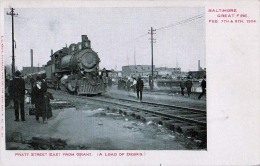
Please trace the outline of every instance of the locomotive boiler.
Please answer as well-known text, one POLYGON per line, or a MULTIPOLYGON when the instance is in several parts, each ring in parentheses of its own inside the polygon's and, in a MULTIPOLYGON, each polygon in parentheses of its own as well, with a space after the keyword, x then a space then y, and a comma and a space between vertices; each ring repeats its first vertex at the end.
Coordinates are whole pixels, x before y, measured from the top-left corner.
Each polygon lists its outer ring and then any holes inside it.
POLYGON ((104 69, 100 72, 99 67, 100 59, 97 53, 91 47, 91 42, 86 35, 82 35, 82 41, 76 44, 70 44, 69 48, 65 47, 57 51, 51 55, 51 60, 47 64, 45 69, 47 77, 47 82, 53 85, 54 88, 58 88, 65 89, 71 93, 75 93, 79 95, 83 94, 88 95, 93 95, 100 94, 105 91, 107 82, 106 70, 104 69))

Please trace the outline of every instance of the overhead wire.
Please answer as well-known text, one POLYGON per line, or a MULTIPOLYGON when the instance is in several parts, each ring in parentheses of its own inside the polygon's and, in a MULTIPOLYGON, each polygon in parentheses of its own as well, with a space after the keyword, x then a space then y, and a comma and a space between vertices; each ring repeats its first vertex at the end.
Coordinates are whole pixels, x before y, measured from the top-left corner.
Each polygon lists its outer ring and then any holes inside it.
POLYGON ((156 29, 158 31, 172 27, 183 24, 189 22, 199 19, 203 17, 204 17, 204 13, 197 15, 186 19, 172 24, 166 26, 160 27, 156 29))

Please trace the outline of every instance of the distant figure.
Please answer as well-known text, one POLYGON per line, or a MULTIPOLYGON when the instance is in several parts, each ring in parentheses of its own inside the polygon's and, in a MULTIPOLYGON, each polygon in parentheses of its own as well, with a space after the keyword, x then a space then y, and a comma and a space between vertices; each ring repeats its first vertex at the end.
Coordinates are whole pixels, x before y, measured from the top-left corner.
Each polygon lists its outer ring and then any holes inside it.
POLYGON ((128 93, 130 91, 131 83, 130 79, 128 79, 126 83, 128 93))
POLYGON ((185 85, 187 89, 188 96, 190 97, 191 89, 193 85, 193 84, 190 78, 188 78, 188 79, 185 83, 185 85))
POLYGON ((24 105, 25 93, 25 82, 23 78, 21 76, 20 78, 21 74, 19 71, 16 71, 15 74, 15 78, 10 82, 9 86, 9 93, 12 98, 14 102, 15 116, 15 121, 18 122, 19 120, 19 109, 20 107, 21 116, 21 120, 24 121, 25 121, 24 105))
POLYGON ((31 92, 33 88, 35 83, 35 80, 32 76, 30 79, 31 90, 31 92))
POLYGON ((136 85, 137 94, 137 98, 141 100, 139 101, 142 101, 142 93, 144 85, 143 81, 140 76, 139 78, 138 76, 138 79, 136 85), (140 94, 140 99, 139 96, 139 92, 140 94))
POLYGON ((46 84, 42 81, 41 77, 37 76, 36 79, 36 83, 34 87, 33 86, 32 95, 32 103, 35 104, 36 112, 36 120, 39 121, 39 117, 41 116, 43 120, 43 123, 46 123, 46 117, 45 100, 45 93, 47 90, 47 86, 44 85, 46 84))
POLYGON ((108 84, 108 74, 105 68, 103 68, 103 70, 101 72, 101 76, 104 86, 105 90, 108 84))
POLYGON ((185 83, 183 79, 183 77, 180 82, 181 94, 184 95, 185 83))
POLYGON ((123 78, 121 81, 121 88, 122 90, 126 90, 126 82, 123 78))
POLYGON ((133 82, 132 85, 134 93, 136 92, 136 82, 137 84, 136 78, 133 78, 133 82))
POLYGON ((50 103, 51 102, 49 101, 54 99, 51 93, 47 91, 47 86, 46 77, 47 77, 45 73, 44 72, 41 76, 42 81, 42 85, 45 89, 46 87, 46 92, 44 93, 45 101, 45 110, 46 108, 45 113, 45 115, 47 119, 51 118, 52 116, 52 111, 50 103))
POLYGON ((121 77, 118 81, 118 90, 122 89, 121 88, 121 77))
POLYGON ((110 76, 108 76, 108 86, 109 88, 112 87, 113 82, 112 81, 112 77, 110 76))
POLYGON ((199 96, 198 99, 200 99, 206 92, 206 77, 205 75, 201 83, 202 91, 199 96))

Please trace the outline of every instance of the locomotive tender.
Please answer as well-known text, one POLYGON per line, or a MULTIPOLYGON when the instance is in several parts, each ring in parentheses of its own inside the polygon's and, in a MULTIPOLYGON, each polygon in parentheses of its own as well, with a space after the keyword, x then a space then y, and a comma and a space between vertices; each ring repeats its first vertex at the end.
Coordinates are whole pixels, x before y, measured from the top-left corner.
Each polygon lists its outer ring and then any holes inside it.
POLYGON ((56 88, 60 88, 65 89, 71 93, 75 93, 79 95, 95 95, 100 94, 105 91, 107 82, 107 77, 105 69, 100 73, 99 67, 100 59, 98 55, 95 51, 91 49, 91 42, 86 35, 82 35, 82 42, 75 44, 74 43, 69 46, 69 48, 65 47, 57 51, 51 55, 51 60, 46 64, 45 71, 47 76, 46 81, 51 84, 56 88))

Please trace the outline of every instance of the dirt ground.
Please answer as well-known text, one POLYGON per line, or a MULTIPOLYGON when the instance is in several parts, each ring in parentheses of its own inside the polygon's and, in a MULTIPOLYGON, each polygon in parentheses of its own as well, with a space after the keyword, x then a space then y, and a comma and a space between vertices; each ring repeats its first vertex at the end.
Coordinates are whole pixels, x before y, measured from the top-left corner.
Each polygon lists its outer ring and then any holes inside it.
MULTIPOLYGON (((55 100, 51 102, 56 105, 60 103, 61 109, 53 109, 53 117, 49 119, 47 124, 43 124, 42 121, 36 123, 35 116, 29 116, 29 110, 30 104, 25 104, 26 118, 26 122, 14 122, 14 112, 13 108, 6 108, 6 133, 7 149, 31 149, 34 147, 28 146, 25 147, 19 143, 14 143, 14 133, 20 133, 22 138, 21 137, 23 143, 29 142, 34 137, 45 139, 51 138, 64 140, 67 146, 63 149, 73 149, 78 150, 78 149, 101 150, 180 150, 197 149, 196 144, 173 133, 162 126, 155 125, 151 122, 144 123, 130 117, 126 117, 116 112, 109 111, 106 106, 101 106, 89 103, 83 103, 68 97, 54 94, 55 100), (62 108, 65 104, 61 101, 67 101, 72 102, 75 107, 67 108, 62 108)), ((130 97, 135 98, 135 93, 130 93, 118 91, 115 90, 114 93, 107 93, 107 95, 130 97)), ((148 93, 143 96, 148 99, 148 93)), ((155 97, 150 94, 150 98, 155 97)), ((160 96, 163 98, 164 94, 160 96)), ((170 99, 172 96, 168 96, 170 99)))

